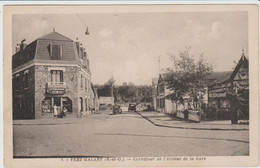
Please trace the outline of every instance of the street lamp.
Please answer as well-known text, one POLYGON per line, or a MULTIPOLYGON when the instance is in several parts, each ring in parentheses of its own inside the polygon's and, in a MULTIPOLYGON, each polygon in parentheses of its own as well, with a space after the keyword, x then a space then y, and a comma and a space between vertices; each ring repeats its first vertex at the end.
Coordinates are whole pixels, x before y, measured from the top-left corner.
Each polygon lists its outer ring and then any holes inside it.
POLYGON ((88 27, 87 25, 85 35, 89 35, 90 34, 88 28, 88 27))

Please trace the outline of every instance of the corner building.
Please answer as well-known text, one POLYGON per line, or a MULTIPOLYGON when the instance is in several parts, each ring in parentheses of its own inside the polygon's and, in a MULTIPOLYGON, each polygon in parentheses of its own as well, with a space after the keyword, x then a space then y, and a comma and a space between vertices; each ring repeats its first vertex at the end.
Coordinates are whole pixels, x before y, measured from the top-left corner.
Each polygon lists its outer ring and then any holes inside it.
POLYGON ((90 103, 93 98, 91 92, 91 75, 86 51, 79 42, 76 42, 54 31, 39 38, 27 45, 24 40, 16 46, 16 53, 12 56, 13 102, 13 119, 25 119, 46 118, 53 117, 53 108, 56 104, 59 113, 64 106, 67 110, 67 115, 76 117, 80 111, 84 114, 90 113, 90 103))

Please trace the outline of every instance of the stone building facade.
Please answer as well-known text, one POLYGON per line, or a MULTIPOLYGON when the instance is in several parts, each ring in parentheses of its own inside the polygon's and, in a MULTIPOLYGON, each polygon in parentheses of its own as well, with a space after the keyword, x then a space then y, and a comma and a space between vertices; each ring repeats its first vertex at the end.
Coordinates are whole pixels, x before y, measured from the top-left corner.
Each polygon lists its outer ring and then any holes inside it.
POLYGON ((67 111, 67 115, 76 116, 80 113, 85 114, 90 113, 91 108, 90 105, 90 101, 93 100, 95 95, 91 94, 91 75, 86 51, 79 42, 76 42, 54 31, 46 35, 37 39, 28 45, 26 44, 24 40, 16 46, 16 53, 12 56, 13 70, 13 119, 32 119, 46 117, 54 117, 54 107, 58 113, 63 110, 67 111))

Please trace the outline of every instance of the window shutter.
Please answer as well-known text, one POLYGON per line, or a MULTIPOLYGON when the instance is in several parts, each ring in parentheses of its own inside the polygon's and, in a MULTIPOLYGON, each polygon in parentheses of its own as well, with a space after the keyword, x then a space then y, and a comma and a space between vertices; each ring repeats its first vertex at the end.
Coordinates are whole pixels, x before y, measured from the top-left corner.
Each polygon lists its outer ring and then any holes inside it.
POLYGON ((61 58, 61 46, 59 45, 52 45, 51 49, 52 53, 52 59, 55 59, 58 60, 56 59, 60 60, 61 58))
POLYGON ((53 56, 52 51, 52 44, 50 44, 49 46, 50 52, 49 50, 50 53, 51 58, 53 56))
POLYGON ((60 82, 63 82, 63 71, 60 71, 60 82))

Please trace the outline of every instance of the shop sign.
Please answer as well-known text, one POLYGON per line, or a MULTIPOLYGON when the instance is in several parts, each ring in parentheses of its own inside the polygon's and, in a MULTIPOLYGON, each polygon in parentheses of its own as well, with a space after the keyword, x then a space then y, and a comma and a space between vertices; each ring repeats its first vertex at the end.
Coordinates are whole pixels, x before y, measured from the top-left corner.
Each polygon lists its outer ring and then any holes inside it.
POLYGON ((66 89, 64 88, 48 88, 47 92, 50 94, 65 94, 66 93, 66 89))
POLYGON ((209 98, 221 98, 226 97, 226 88, 215 88, 209 91, 209 98))
POLYGON ((216 93, 212 92, 214 93, 209 93, 209 98, 221 98, 226 97, 226 92, 222 92, 216 93))

